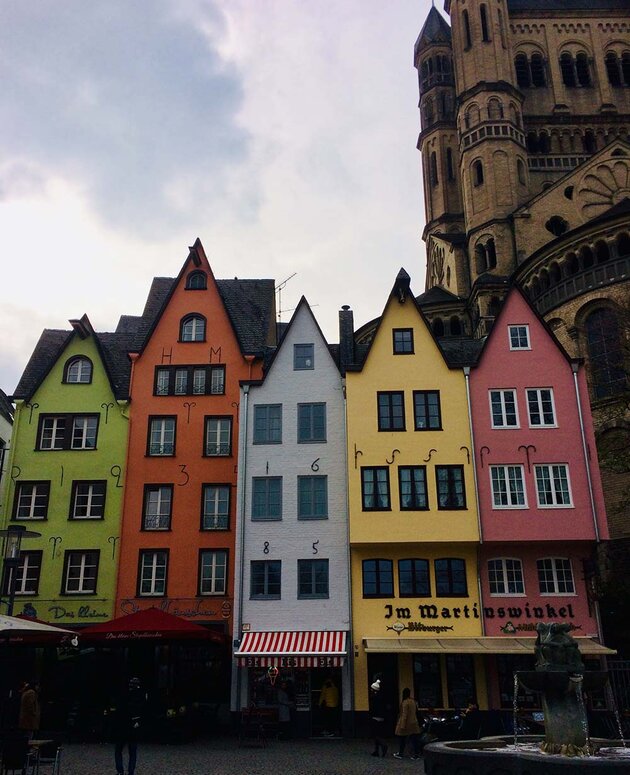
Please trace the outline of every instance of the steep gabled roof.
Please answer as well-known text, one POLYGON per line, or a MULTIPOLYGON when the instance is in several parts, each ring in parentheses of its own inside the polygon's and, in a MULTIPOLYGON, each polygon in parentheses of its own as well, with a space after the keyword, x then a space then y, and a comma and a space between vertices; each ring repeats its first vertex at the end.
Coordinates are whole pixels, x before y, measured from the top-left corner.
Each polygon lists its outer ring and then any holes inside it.
POLYGON ((451 292, 439 286, 433 286, 433 287, 416 297, 416 302, 421 306, 427 306, 433 304, 439 304, 459 302, 465 301, 451 292))
POLYGON ((0 415, 8 422, 12 424, 13 422, 13 407, 9 398, 4 391, 0 388, 0 415))
POLYGON ((53 329, 44 329, 26 366, 12 397, 14 401, 18 399, 29 400, 47 375, 60 356, 73 335, 73 331, 53 329))
POLYGON ((450 44, 452 39, 451 29, 447 22, 434 6, 432 6, 414 46, 414 51, 416 55, 422 50, 428 46, 435 43, 445 43, 450 44))

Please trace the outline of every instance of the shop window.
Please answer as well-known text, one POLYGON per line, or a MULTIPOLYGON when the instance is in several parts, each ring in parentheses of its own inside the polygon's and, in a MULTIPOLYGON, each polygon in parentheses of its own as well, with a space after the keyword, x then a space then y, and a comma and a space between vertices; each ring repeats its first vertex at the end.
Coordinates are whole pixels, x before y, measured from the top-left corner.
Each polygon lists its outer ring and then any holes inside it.
POLYGON ((413 654, 414 680, 414 696, 420 708, 443 708, 442 681, 440 659, 439 655, 431 654, 413 654))
POLYGON ((462 654, 446 654, 446 667, 448 686, 448 702, 450 708, 466 708, 469 703, 477 703, 475 672, 475 665, 472 655, 462 654))

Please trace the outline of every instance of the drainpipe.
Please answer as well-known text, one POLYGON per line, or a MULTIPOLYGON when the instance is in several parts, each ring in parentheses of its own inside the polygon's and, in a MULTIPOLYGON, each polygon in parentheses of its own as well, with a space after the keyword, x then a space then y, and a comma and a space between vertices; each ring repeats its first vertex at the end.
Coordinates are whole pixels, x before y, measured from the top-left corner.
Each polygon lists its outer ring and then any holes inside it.
POLYGON ((346 562, 348 571, 347 580, 348 608, 349 615, 348 650, 349 681, 350 691, 350 716, 352 725, 351 734, 354 738, 356 729, 354 709, 355 705, 354 658, 354 640, 352 594, 351 573, 352 575, 349 521, 350 517, 349 496, 349 482, 348 467, 349 463, 348 450, 347 416, 346 381, 343 377, 342 382, 343 410, 343 428, 345 452, 346 526, 346 562))
MULTIPOLYGON (((585 431, 583 415, 581 405, 578 375, 579 367, 579 363, 575 361, 571 361, 571 366, 573 374, 574 385, 579 421, 588 488, 596 542, 598 546, 601 542, 598 525, 597 510, 594 495, 592 478, 585 431)), ((599 640, 603 644, 603 632, 598 600, 594 600, 593 605, 596 621, 599 640)))
MULTIPOLYGON (((246 514, 247 454, 248 418, 248 408, 249 384, 244 384, 242 388, 242 398, 240 408, 240 441, 237 485, 237 490, 240 494, 238 516, 240 525, 239 558, 240 562, 238 600, 235 593, 235 603, 238 609, 234 631, 239 640, 242 638, 242 625, 243 621, 242 609, 244 577, 244 558, 246 514)), ((242 676, 240 666, 236 665, 236 707, 234 711, 238 712, 241 706, 242 676)))
MULTIPOLYGON (((465 377, 469 430, 471 442, 471 458, 472 462, 475 497, 479 538, 480 545, 483 545, 483 537, 478 484, 475 451, 474 435, 472 417, 470 389, 470 366, 464 366, 463 371, 465 377)), ((483 601, 481 585, 481 578, 479 556, 479 552, 477 552, 477 580, 478 594, 481 608, 480 617, 482 636, 485 636, 485 624, 483 614, 483 601)))

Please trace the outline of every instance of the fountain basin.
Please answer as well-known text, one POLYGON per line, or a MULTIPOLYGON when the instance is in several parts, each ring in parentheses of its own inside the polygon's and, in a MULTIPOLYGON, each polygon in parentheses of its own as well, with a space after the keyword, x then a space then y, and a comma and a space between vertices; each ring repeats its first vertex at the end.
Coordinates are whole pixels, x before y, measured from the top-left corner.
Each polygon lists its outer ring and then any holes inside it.
POLYGON ((598 755, 582 757, 569 757, 542 753, 534 748, 545 738, 541 736, 529 736, 519 737, 519 747, 515 749, 513 737, 500 736, 478 740, 431 743, 424 747, 424 763, 426 775, 548 775, 574 775, 597 775, 603 772, 630 773, 630 749, 623 748, 621 741, 598 739, 591 740, 594 747, 601 746, 598 755), (529 750, 527 744, 533 744, 529 750))

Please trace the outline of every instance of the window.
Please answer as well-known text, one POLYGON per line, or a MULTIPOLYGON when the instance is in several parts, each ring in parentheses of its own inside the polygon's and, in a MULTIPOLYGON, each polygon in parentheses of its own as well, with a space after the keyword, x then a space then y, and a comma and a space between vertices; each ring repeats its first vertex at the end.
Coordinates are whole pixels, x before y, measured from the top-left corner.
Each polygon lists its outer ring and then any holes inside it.
POLYGON ((104 516, 104 510, 106 491, 106 481, 73 481, 70 514, 70 519, 102 519, 104 516))
POLYGON ((63 414, 61 415, 41 415, 39 421, 37 450, 95 449, 97 437, 99 415, 85 415, 63 414))
POLYGON ((148 446, 147 454, 150 456, 173 456, 175 452, 176 426, 176 417, 172 416, 164 417, 149 417, 149 423, 148 446))
POLYGON ((482 33, 482 40, 487 43, 490 40, 488 27, 487 10, 485 4, 480 5, 480 17, 482 33))
POLYGON ((328 517, 327 500, 327 476, 298 476, 298 519, 324 519, 328 517))
POLYGON ((144 487, 144 500, 142 530, 169 530, 171 526, 173 491, 173 485, 169 484, 151 484, 144 487))
POLYGON ((326 559, 300 559, 298 562, 298 599, 321 599, 329 597, 329 561, 326 559))
POLYGON ((197 270, 189 273, 186 279, 186 290, 202 290, 207 288, 207 279, 206 274, 202 271, 197 270))
POLYGON ((138 595, 142 597, 149 597, 153 596, 158 597, 166 595, 167 586, 168 550, 143 550, 140 552, 139 571, 138 595))
MULTIPOLYGON (((26 595, 37 595, 39 590, 39 582, 40 578, 43 554, 41 550, 35 551, 20 551, 19 563, 15 572, 15 579, 13 588, 15 596, 26 595)), ((4 574, 3 585, 3 595, 9 596, 10 581, 11 573, 13 569, 6 565, 4 574)))
POLYGON ((281 561, 273 560, 268 560, 264 561, 251 561, 251 575, 250 598, 280 599, 281 595, 281 561))
POLYGON ((385 467, 361 467, 362 496, 363 511, 376 510, 390 510, 389 468, 385 467))
POLYGON ((69 359, 65 365, 63 382, 67 383, 76 384, 89 384, 92 380, 92 362, 87 357, 81 356, 69 359))
POLYGON ((271 405, 254 405, 254 419, 253 444, 261 444, 282 443, 282 404, 273 404, 271 405))
POLYGON ((254 477, 252 481, 252 520, 282 520, 282 477, 254 477))
POLYGON ((439 391, 413 391, 414 407, 414 422, 415 430, 419 431, 426 430, 442 430, 441 421, 440 394, 439 391))
POLYGON ((294 370, 312 370, 314 367, 314 345, 311 343, 307 344, 294 344, 294 370))
POLYGON ((467 596, 467 585, 465 561, 461 559, 451 558, 435 559, 436 594, 438 597, 445 596, 467 596))
POLYGON ((221 395, 225 393, 225 365, 185 365, 184 366, 170 367, 158 366, 155 371, 154 395, 162 396, 173 395, 221 395))
POLYGON ((326 442, 326 403, 305 403, 303 404, 298 404, 298 435, 297 439, 298 443, 321 442, 326 442))
POLYGON ((399 481, 400 510, 424 510, 428 509, 428 503, 426 479, 426 466, 416 466, 402 467, 398 467, 399 481))
POLYGON ((50 489, 50 481, 17 481, 16 486, 12 515, 12 519, 17 520, 31 520, 46 519, 48 509, 50 489))
POLYGON ((568 467, 564 464, 550 464, 546 465, 538 465, 534 466, 537 491, 538 506, 542 508, 547 507, 568 507, 572 506, 569 480, 568 467))
POLYGON ((63 578, 63 583, 61 594, 95 594, 97 587, 97 579, 99 559, 99 550, 83 551, 67 550, 65 556, 63 578))
POLYGON ((437 186, 439 184, 438 171, 437 157, 436 152, 431 152, 430 159, 430 181, 433 186, 437 186))
POLYGON ((388 597, 393 596, 394 592, 393 581, 393 564, 391 560, 383 559, 371 559, 362 561, 362 572, 363 594, 363 598, 378 597, 388 597))
POLYGON ((414 354, 414 348, 413 329, 409 328, 404 329, 393 329, 393 354, 414 354))
POLYGON ((404 559, 398 561, 399 589, 399 595, 402 597, 427 597, 431 595, 429 573, 429 564, 427 560, 421 559, 404 559))
POLYGON ((228 416, 217 416, 213 417, 206 417, 205 439, 204 452, 204 456, 231 456, 231 450, 232 424, 232 418, 228 416))
POLYGON ((528 325, 512 325, 508 327, 509 342, 510 350, 530 350, 529 329, 528 325))
POLYGON ((521 560, 510 558, 500 558, 488 560, 488 572, 490 592, 493 595, 525 595, 523 573, 521 560))
POLYGON ((405 431, 404 393, 401 391, 393 391, 389 392, 377 392, 378 418, 378 431, 405 431))
POLYGON ((493 501, 493 508, 524 508, 527 506, 525 497, 523 468, 519 465, 504 465, 500 466, 490 466, 490 472, 493 501))
POLYGON ((588 365, 590 374, 593 397, 598 399, 616 395, 627 389, 627 379, 624 367, 624 351, 619 323, 616 314, 610 308, 598 308, 587 317, 585 325, 588 353, 588 365))
POLYGON ((453 157, 453 153, 452 148, 448 147, 446 152, 447 168, 447 176, 449 181, 454 181, 455 177, 453 157))
POLYGON ((469 18, 468 11, 464 9, 463 14, 463 21, 465 40, 465 48, 470 48, 472 44, 470 23, 469 18))
POLYGON ((575 594, 575 590, 571 564, 570 560, 566 558, 545 558, 537 560, 537 568, 540 594, 575 594))
POLYGON ((483 164, 479 159, 473 163, 473 186, 477 187, 483 184, 484 180, 483 164))
POLYGON ((528 406, 529 420, 530 427, 555 427, 556 423, 552 389, 528 389, 526 392, 528 406))
POLYGON ((201 530, 226 530, 229 526, 230 502, 230 485, 226 484, 209 484, 203 485, 202 492, 202 519, 201 530))
POLYGON ((466 509, 466 504, 463 466, 455 465, 449 466, 436 466, 436 474, 438 501, 438 509, 443 510, 451 510, 466 509))
POLYGON ((199 556, 199 595, 225 595, 227 591, 227 564, 228 554, 226 550, 201 550, 199 556))
POLYGON ((206 321, 204 317, 200 315, 190 315, 183 318, 180 325, 180 342, 201 342, 205 341, 205 333, 206 321))

